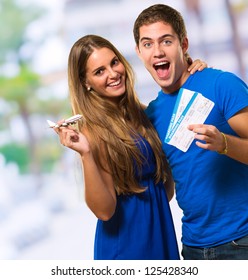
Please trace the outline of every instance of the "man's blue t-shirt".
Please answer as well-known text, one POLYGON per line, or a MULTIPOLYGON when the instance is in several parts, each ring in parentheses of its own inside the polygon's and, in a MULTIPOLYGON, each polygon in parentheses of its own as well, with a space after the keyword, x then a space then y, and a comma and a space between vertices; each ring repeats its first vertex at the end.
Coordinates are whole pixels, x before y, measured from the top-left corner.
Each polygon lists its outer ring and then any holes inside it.
MULTIPOLYGON (((160 91, 156 99, 150 103, 146 111, 148 116, 157 130, 163 145, 163 149, 168 159, 176 185, 176 196, 179 206, 183 210, 182 241, 185 245, 201 247, 210 247, 228 242, 242 237, 248 234, 248 166, 216 152, 197 147, 194 140, 187 152, 183 152, 171 145, 164 143, 165 136, 169 125, 172 113, 177 97, 178 91, 171 94, 166 94, 160 91)), ((231 73, 213 69, 207 68, 190 76, 182 87, 194 91, 198 92, 215 103, 214 107, 204 123, 215 126, 222 132, 232 135, 238 136, 229 125, 227 121, 240 110, 248 106, 248 92, 247 85, 236 76, 231 73)))

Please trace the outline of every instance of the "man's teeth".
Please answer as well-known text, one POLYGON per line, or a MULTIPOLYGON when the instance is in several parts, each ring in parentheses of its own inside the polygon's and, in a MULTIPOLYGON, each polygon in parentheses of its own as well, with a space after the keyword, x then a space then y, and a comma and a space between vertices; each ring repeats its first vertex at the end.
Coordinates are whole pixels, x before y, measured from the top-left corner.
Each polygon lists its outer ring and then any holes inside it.
POLYGON ((168 64, 168 62, 158 62, 160 63, 156 63, 155 66, 160 66, 168 64))

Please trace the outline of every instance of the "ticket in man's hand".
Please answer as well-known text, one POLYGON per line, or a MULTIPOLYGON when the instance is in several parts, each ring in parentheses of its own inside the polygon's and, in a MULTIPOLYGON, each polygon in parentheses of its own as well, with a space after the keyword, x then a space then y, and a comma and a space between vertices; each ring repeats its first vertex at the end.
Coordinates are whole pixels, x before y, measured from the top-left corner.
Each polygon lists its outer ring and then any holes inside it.
POLYGON ((181 88, 179 92, 168 129, 166 135, 164 142, 168 144, 172 145, 185 152, 187 151, 194 139, 194 132, 191 131, 186 127, 190 124, 203 124, 210 113, 214 105, 214 102, 206 98, 200 93, 181 88))

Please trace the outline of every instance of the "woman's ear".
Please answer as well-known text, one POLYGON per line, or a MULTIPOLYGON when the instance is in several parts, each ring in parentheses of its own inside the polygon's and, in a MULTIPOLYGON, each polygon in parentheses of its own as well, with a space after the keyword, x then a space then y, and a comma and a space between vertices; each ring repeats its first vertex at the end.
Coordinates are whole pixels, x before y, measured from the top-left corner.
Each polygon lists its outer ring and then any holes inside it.
POLYGON ((86 82, 85 81, 85 86, 88 92, 89 91, 91 90, 91 86, 86 82))

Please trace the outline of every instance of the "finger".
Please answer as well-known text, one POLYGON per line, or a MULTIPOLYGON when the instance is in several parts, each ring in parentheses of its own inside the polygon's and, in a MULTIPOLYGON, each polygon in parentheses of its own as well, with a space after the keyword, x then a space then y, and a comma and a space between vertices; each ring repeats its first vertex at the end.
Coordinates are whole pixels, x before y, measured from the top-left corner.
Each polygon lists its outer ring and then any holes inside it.
POLYGON ((78 135, 74 135, 70 137, 70 141, 74 143, 78 142, 79 140, 79 136, 78 135))
POLYGON ((199 142, 201 141, 196 141, 195 144, 200 148, 207 150, 212 150, 211 145, 212 144, 207 143, 199 142))
POLYGON ((201 71, 205 68, 206 68, 205 64, 201 62, 199 63, 198 63, 190 68, 189 70, 191 75, 192 74, 193 74, 197 71, 201 71))
POLYGON ((61 142, 65 144, 68 148, 69 147, 73 146, 74 143, 79 142, 79 133, 73 129, 64 129, 63 137, 61 138, 63 138, 61 142))
POLYGON ((211 144, 213 141, 211 137, 206 134, 203 134, 199 133, 201 134, 196 133, 194 136, 194 139, 200 141, 205 142, 207 144, 211 144))
POLYGON ((198 67, 198 71, 202 71, 203 69, 208 67, 207 64, 208 63, 202 62, 199 68, 198 67))
POLYGON ((202 128, 203 126, 203 124, 190 124, 186 127, 190 130, 193 131, 198 128, 202 128))
POLYGON ((189 72, 191 70, 197 65, 201 63, 201 60, 197 59, 194 61, 190 58, 189 60, 188 58, 189 67, 188 68, 189 72))

